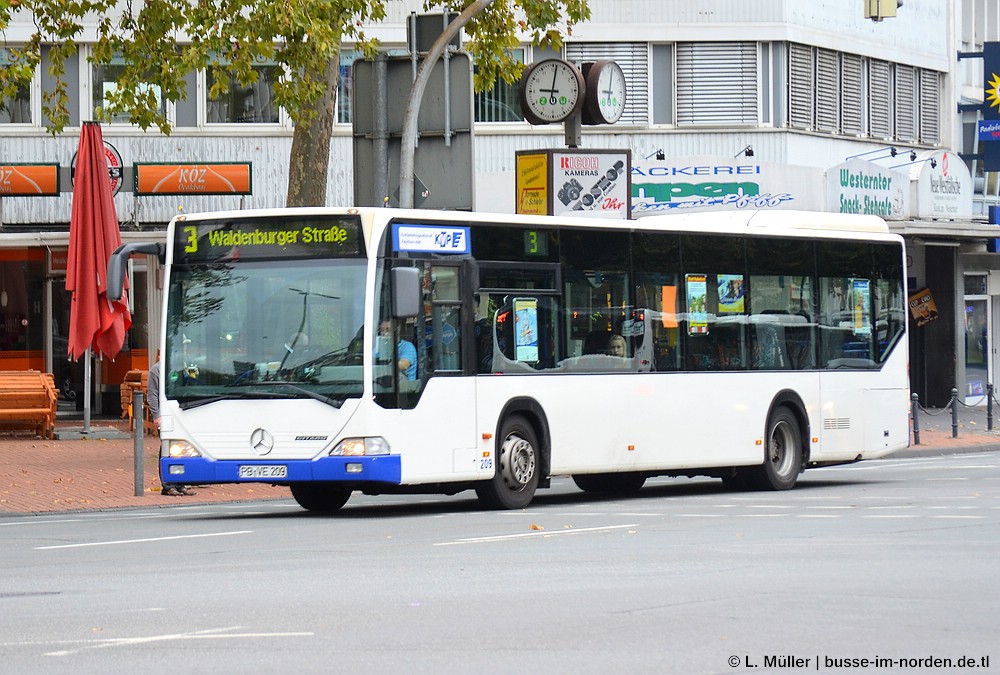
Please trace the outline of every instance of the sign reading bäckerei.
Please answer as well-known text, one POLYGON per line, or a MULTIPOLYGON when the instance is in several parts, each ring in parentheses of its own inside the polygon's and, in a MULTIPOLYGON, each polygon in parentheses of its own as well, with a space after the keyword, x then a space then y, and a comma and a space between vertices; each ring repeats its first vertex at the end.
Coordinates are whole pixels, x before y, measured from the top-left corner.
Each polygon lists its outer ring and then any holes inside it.
POLYGON ((329 217, 317 216, 285 216, 252 218, 189 220, 182 217, 176 220, 173 249, 175 263, 229 262, 281 258, 349 257, 363 255, 364 251, 360 220, 357 216, 338 215, 329 217))
POLYGON ((823 180, 823 170, 814 168, 753 161, 749 159, 730 160, 709 156, 697 156, 635 162, 632 169, 632 217, 687 210, 788 209, 821 210, 823 206, 822 199, 817 194, 823 180))

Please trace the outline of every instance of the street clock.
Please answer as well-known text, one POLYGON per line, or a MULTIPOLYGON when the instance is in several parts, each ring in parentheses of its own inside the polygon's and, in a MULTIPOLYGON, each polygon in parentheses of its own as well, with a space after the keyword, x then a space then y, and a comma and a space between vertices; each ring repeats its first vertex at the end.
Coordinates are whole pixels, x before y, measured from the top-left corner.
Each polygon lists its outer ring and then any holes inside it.
POLYGON ((623 70, 616 62, 609 60, 600 60, 590 64, 586 71, 586 90, 583 120, 585 124, 612 124, 618 121, 624 112, 626 97, 626 82, 623 70))
POLYGON ((582 74, 575 65, 560 59, 551 59, 534 63, 525 69, 520 82, 520 103, 526 119, 530 124, 538 125, 562 122, 570 118, 580 110, 583 104, 585 83, 582 74))

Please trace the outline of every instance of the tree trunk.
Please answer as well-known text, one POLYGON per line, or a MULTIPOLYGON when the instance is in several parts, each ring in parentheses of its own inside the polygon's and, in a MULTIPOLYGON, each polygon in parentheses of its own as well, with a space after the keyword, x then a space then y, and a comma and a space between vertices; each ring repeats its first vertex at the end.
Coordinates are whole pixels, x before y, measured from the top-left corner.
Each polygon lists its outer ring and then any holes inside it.
POLYGON ((296 121, 289 161, 288 190, 285 206, 326 206, 331 137, 336 119, 336 108, 340 55, 339 49, 330 60, 321 78, 325 83, 325 92, 316 103, 316 114, 309 119, 296 121))

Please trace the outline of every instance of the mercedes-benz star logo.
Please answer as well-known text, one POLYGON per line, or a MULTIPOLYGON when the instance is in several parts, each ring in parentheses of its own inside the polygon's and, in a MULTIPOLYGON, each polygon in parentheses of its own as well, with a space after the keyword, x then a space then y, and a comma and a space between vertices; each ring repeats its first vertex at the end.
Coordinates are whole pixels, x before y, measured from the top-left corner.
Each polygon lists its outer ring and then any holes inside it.
POLYGON ((274 448, 274 439, 271 433, 261 428, 257 428, 251 433, 250 440, 250 448, 255 454, 262 455, 266 455, 274 448))

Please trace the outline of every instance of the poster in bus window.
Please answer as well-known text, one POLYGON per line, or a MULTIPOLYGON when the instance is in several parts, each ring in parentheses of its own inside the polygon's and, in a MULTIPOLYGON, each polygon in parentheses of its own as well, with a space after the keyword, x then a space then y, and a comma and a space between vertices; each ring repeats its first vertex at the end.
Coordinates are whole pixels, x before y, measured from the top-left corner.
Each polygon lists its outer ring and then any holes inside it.
POLYGON ((703 274, 686 274, 687 307, 688 329, 689 335, 701 335, 708 334, 707 291, 707 276, 703 274))
POLYGON ((872 331, 871 319, 869 310, 871 298, 870 284, 870 280, 866 279, 851 279, 851 288, 852 326, 854 335, 870 335, 872 331))
POLYGON ((537 312, 537 298, 515 298, 513 302, 514 314, 515 360, 526 362, 538 362, 538 335, 537 312))
POLYGON ((718 293, 719 301, 719 313, 743 313, 744 309, 744 300, 745 288, 743 275, 738 275, 720 274, 717 278, 718 293))

